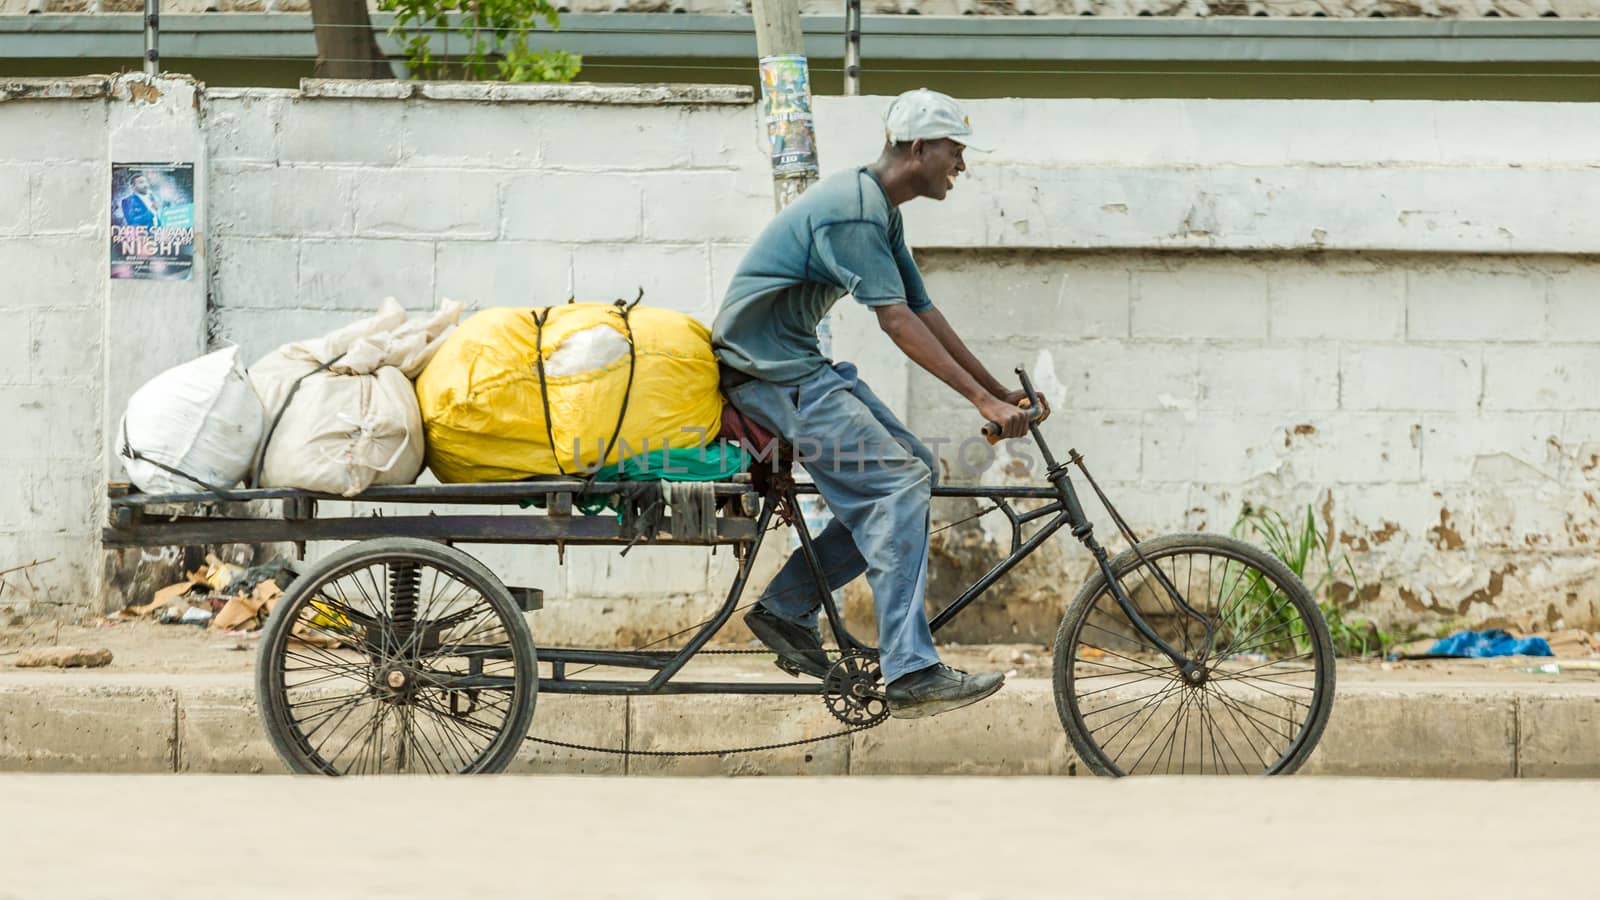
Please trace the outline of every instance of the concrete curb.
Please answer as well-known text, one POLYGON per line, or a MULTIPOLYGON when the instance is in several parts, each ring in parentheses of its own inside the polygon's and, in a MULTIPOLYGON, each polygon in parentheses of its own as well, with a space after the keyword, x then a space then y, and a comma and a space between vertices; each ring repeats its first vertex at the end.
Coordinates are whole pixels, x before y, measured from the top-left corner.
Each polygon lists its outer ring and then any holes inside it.
MULTIPOLYGON (((892 721, 871 730, 802 746, 743 754, 652 758, 637 751, 693 749, 779 742, 835 732, 842 728, 819 704, 796 698, 703 695, 642 698, 541 695, 531 734, 569 742, 632 749, 630 755, 593 753, 528 742, 511 772, 611 775, 880 774, 1086 774, 1057 720, 1050 683, 1043 680, 1015 680, 990 701, 934 720, 892 721)), ((1326 734, 1305 771, 1312 774, 1479 778, 1600 776, 1600 682, 1507 684, 1442 683, 1342 684, 1326 734)), ((259 724, 248 677, 134 675, 109 678, 83 674, 10 676, 0 682, 0 771, 284 773, 259 724)))

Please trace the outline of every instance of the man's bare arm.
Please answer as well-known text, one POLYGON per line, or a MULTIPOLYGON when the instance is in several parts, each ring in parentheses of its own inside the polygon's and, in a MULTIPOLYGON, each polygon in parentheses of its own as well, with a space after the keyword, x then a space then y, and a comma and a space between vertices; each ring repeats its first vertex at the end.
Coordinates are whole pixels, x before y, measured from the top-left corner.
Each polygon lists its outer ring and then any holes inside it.
POLYGON ((987 391, 997 397, 1006 398, 1015 390, 998 381, 982 364, 969 349, 937 308, 932 308, 917 315, 951 357, 987 391))
POLYGON ((908 357, 974 404, 983 417, 1001 427, 1003 438, 1021 437, 1028 429, 1027 413, 988 388, 954 357, 929 327, 924 318, 912 313, 905 304, 896 303, 875 308, 880 327, 908 357))

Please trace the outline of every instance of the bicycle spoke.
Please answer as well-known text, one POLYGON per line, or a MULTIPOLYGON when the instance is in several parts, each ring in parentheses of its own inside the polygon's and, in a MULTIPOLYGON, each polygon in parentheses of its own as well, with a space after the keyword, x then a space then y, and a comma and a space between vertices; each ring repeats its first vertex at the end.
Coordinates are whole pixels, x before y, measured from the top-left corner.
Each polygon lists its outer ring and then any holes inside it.
POLYGON ((1269 750, 1275 749, 1275 744, 1268 734, 1288 740, 1293 739, 1280 733, 1268 723, 1263 723, 1241 707, 1237 700, 1220 691, 1214 694, 1218 700, 1245 720, 1251 724, 1256 733, 1266 744, 1269 750))
POLYGON ((369 551, 364 556, 359 545, 333 557, 347 562, 307 573, 289 593, 270 646, 273 714, 269 716, 276 747, 295 771, 327 771, 336 774, 443 773, 499 770, 518 744, 505 735, 527 723, 537 672, 526 655, 533 651, 517 612, 495 593, 501 589, 453 553, 425 542, 396 538, 393 552, 369 551))
MULTIPOLYGON (((1147 746, 1144 751, 1131 767, 1127 769, 1130 772, 1135 772, 1144 758, 1155 745, 1155 740, 1147 746)), ((1158 734, 1167 727, 1165 726, 1175 719, 1179 710, 1174 710, 1173 714, 1158 730, 1158 734)), ((1133 741, 1143 730, 1144 725, 1129 738, 1128 744, 1125 745, 1125 750, 1132 745, 1133 741)), ((1157 713, 1153 713, 1148 721, 1153 721, 1157 713)), ((1181 696, 1180 698, 1179 708, 1181 711, 1181 696)))
POLYGON ((1157 643, 1136 628, 1108 588, 1072 611, 1077 620, 1057 646, 1068 662, 1057 667, 1058 690, 1066 692, 1062 715, 1077 748, 1097 771, 1130 774, 1231 774, 1268 773, 1297 768, 1312 744, 1303 735, 1325 722, 1326 633, 1301 583, 1281 576, 1281 568, 1256 560, 1262 551, 1233 540, 1201 535, 1158 539, 1142 558, 1124 556, 1116 578, 1153 634, 1204 668, 1204 678, 1194 684, 1170 662, 1157 643), (1197 622, 1189 608, 1208 618, 1197 622))

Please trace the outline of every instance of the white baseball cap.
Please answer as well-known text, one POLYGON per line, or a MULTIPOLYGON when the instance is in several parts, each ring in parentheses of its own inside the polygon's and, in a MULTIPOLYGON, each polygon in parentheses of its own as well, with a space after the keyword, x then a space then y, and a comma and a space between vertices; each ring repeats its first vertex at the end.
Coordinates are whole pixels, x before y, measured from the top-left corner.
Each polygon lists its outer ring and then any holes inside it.
POLYGON ((967 116, 959 103, 947 95, 922 88, 903 93, 892 101, 885 115, 886 135, 891 143, 920 140, 951 139, 971 149, 987 152, 990 148, 973 143, 974 133, 967 116))

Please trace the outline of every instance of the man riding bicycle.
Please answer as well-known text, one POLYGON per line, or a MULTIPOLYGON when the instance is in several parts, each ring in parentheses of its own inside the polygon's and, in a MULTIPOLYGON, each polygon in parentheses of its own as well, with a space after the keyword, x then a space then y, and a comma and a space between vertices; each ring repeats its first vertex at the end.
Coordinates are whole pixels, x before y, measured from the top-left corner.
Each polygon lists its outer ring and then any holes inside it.
MULTIPOLYGON (((877 162, 837 174, 818 183, 773 219, 753 244, 735 273, 713 327, 713 345, 724 371, 723 390, 737 409, 792 444, 834 517, 813 543, 832 591, 865 572, 872 589, 890 714, 903 719, 935 715, 979 701, 997 692, 1005 679, 998 673, 968 674, 941 664, 925 609, 931 491, 939 469, 933 453, 861 381, 853 364, 828 360, 820 351, 815 330, 834 302, 846 293, 875 311, 880 327, 908 357, 966 398, 1003 438, 1021 437, 1030 427, 1020 391, 1009 390, 984 368, 932 303, 905 240, 899 205, 920 196, 942 201, 965 168, 963 155, 974 134, 958 102, 924 88, 896 97, 886 113, 886 144, 877 162)), ((752 633, 794 668, 822 678, 829 665, 818 626, 817 590, 803 551, 793 553, 744 620, 752 633)))

